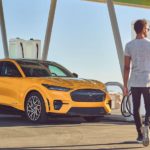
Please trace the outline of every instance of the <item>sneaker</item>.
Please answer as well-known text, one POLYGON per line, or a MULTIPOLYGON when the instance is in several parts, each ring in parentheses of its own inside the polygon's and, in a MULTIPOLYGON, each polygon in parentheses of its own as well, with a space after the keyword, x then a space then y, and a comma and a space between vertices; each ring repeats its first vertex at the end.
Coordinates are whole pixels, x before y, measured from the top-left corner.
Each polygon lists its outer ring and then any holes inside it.
POLYGON ((143 135, 138 135, 137 140, 136 138, 137 143, 142 144, 143 142, 143 135))
POLYGON ((148 146, 149 144, 149 126, 145 126, 142 128, 143 138, 143 144, 144 146, 148 146))

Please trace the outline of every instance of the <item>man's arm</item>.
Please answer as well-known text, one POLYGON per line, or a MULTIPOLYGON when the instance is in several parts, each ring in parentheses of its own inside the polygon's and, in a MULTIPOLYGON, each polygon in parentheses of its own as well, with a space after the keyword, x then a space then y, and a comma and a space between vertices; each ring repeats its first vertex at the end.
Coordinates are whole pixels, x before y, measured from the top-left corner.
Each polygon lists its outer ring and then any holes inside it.
POLYGON ((124 82, 124 95, 128 95, 128 87, 127 87, 129 76, 130 71, 130 67, 131 57, 127 56, 125 56, 124 61, 124 80, 123 78, 124 82))

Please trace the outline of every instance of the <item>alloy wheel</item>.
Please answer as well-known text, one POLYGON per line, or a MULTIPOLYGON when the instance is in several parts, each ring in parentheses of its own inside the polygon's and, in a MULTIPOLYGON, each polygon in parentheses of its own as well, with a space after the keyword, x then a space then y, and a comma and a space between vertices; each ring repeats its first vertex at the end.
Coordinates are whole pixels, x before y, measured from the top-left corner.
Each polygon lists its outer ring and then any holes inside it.
POLYGON ((39 98, 40 97, 34 96, 32 96, 28 99, 27 104, 27 114, 30 120, 32 121, 36 121, 40 118, 41 114, 42 107, 41 102, 39 98))

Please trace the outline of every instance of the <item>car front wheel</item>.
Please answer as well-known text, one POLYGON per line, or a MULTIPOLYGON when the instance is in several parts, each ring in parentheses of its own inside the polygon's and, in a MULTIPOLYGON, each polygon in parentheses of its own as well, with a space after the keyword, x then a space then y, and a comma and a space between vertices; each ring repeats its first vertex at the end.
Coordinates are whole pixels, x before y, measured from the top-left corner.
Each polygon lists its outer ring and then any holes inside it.
POLYGON ((44 102, 42 96, 37 92, 31 92, 33 93, 29 94, 29 97, 28 95, 25 103, 25 113, 28 120, 35 123, 42 123, 46 121, 47 119, 46 111, 44 102))

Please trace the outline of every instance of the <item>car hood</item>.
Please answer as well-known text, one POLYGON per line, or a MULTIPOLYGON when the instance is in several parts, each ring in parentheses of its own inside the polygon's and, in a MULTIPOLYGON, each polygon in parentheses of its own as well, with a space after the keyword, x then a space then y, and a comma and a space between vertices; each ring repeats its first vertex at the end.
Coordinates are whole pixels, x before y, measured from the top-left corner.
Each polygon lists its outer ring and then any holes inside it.
POLYGON ((39 78, 33 79, 41 83, 42 84, 46 84, 51 85, 64 87, 71 88, 82 88, 80 89, 85 88, 100 89, 105 89, 105 85, 101 82, 96 80, 83 79, 79 78, 71 78, 63 77, 65 78, 61 77, 49 77, 45 78, 39 78))

